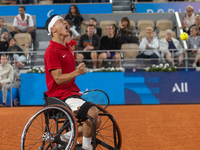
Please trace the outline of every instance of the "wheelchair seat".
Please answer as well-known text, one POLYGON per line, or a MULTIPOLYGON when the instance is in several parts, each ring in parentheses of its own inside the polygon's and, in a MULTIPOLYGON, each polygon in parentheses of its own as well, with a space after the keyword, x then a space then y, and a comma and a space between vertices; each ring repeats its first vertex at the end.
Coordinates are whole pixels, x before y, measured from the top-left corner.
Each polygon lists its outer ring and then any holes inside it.
POLYGON ((57 104, 62 105, 66 107, 70 110, 72 111, 70 107, 69 108, 69 104, 68 106, 65 102, 58 98, 54 97, 48 97, 46 93, 44 93, 44 98, 43 98, 45 101, 45 106, 57 104))

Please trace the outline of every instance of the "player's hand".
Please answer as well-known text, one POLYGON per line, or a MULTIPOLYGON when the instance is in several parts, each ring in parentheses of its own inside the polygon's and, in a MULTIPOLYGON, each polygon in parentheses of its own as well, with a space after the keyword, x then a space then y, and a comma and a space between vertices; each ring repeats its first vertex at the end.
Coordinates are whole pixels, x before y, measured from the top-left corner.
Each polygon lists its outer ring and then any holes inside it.
POLYGON ((193 53, 197 52, 197 50, 192 50, 192 54, 193 53))
POLYGON ((80 63, 78 66, 77 70, 80 75, 87 73, 86 72, 86 67, 84 63, 80 63))

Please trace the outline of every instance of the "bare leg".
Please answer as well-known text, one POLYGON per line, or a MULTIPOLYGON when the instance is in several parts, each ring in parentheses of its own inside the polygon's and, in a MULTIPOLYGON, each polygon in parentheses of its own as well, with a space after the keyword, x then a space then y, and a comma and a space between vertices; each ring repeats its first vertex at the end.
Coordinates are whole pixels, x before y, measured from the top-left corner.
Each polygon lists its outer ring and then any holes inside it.
POLYGON ((77 54, 76 57, 78 65, 79 64, 81 63, 84 58, 83 54, 77 54))
POLYGON ((91 51, 91 56, 93 64, 93 67, 97 67, 97 52, 93 51, 92 53, 91 51))
POLYGON ((173 58, 172 58, 170 53, 168 52, 166 52, 165 55, 168 61, 172 63, 173 65, 173 58))
POLYGON ((183 61, 184 57, 184 53, 181 53, 179 56, 179 63, 180 65, 183 61))
POLYGON ((115 60, 115 68, 119 67, 120 65, 120 53, 116 52, 118 53, 115 53, 114 57, 113 57, 115 60))
POLYGON ((98 55, 98 68, 102 68, 103 60, 104 59, 108 58, 107 57, 105 53, 102 53, 98 55))

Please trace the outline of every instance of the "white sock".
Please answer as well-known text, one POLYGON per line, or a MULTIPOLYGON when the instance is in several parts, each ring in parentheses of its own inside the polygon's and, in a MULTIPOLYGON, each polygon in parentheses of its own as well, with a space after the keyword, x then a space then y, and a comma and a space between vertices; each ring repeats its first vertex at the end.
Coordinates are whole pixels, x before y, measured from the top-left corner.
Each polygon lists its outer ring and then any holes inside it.
POLYGON ((83 136, 83 141, 82 148, 87 148, 91 147, 91 141, 92 137, 87 138, 83 136))
POLYGON ((96 69, 97 67, 98 66, 93 66, 93 69, 96 69))
POLYGON ((71 135, 71 131, 70 131, 66 133, 61 135, 61 137, 60 135, 61 140, 66 142, 69 141, 71 135))

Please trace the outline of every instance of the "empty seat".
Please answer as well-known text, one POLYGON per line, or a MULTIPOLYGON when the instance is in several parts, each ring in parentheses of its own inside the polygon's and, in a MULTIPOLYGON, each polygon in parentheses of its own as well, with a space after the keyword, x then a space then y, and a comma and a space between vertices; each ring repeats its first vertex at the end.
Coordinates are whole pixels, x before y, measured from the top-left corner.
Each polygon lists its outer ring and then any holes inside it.
MULTIPOLYGON (((165 38, 166 31, 162 31, 160 32, 159 33, 159 39, 165 38)), ((175 38, 176 38, 176 34, 173 30, 173 34, 172 37, 175 38)))
POLYGON ((139 48, 138 44, 130 43, 124 43, 126 44, 122 44, 121 49, 121 51, 123 55, 124 59, 136 58, 137 55, 139 51, 139 48), (130 50, 128 51, 127 51, 125 50, 130 50), (133 51, 129 51, 131 50, 133 51))
POLYGON ((146 31, 147 26, 148 27, 152 27, 154 30, 154 22, 151 20, 140 20, 139 19, 138 24, 137 26, 141 33, 141 31, 146 31))
POLYGON ((107 35, 107 25, 111 24, 115 24, 116 26, 116 21, 112 20, 104 20, 100 22, 100 27, 102 30, 102 36, 103 36, 107 35))
POLYGON ((173 28, 173 22, 170 20, 158 20, 156 23, 156 27, 158 28, 159 32, 162 31, 166 31, 168 29, 172 30, 173 28))
MULTIPOLYGON (((135 27, 136 25, 135 21, 134 20, 130 20, 130 25, 135 27)), ((118 26, 120 29, 121 25, 121 21, 120 20, 118 26)))
POLYGON ((10 32, 14 30, 13 23, 8 22, 3 24, 5 25, 3 26, 7 27, 7 28, 9 31, 10 32))

